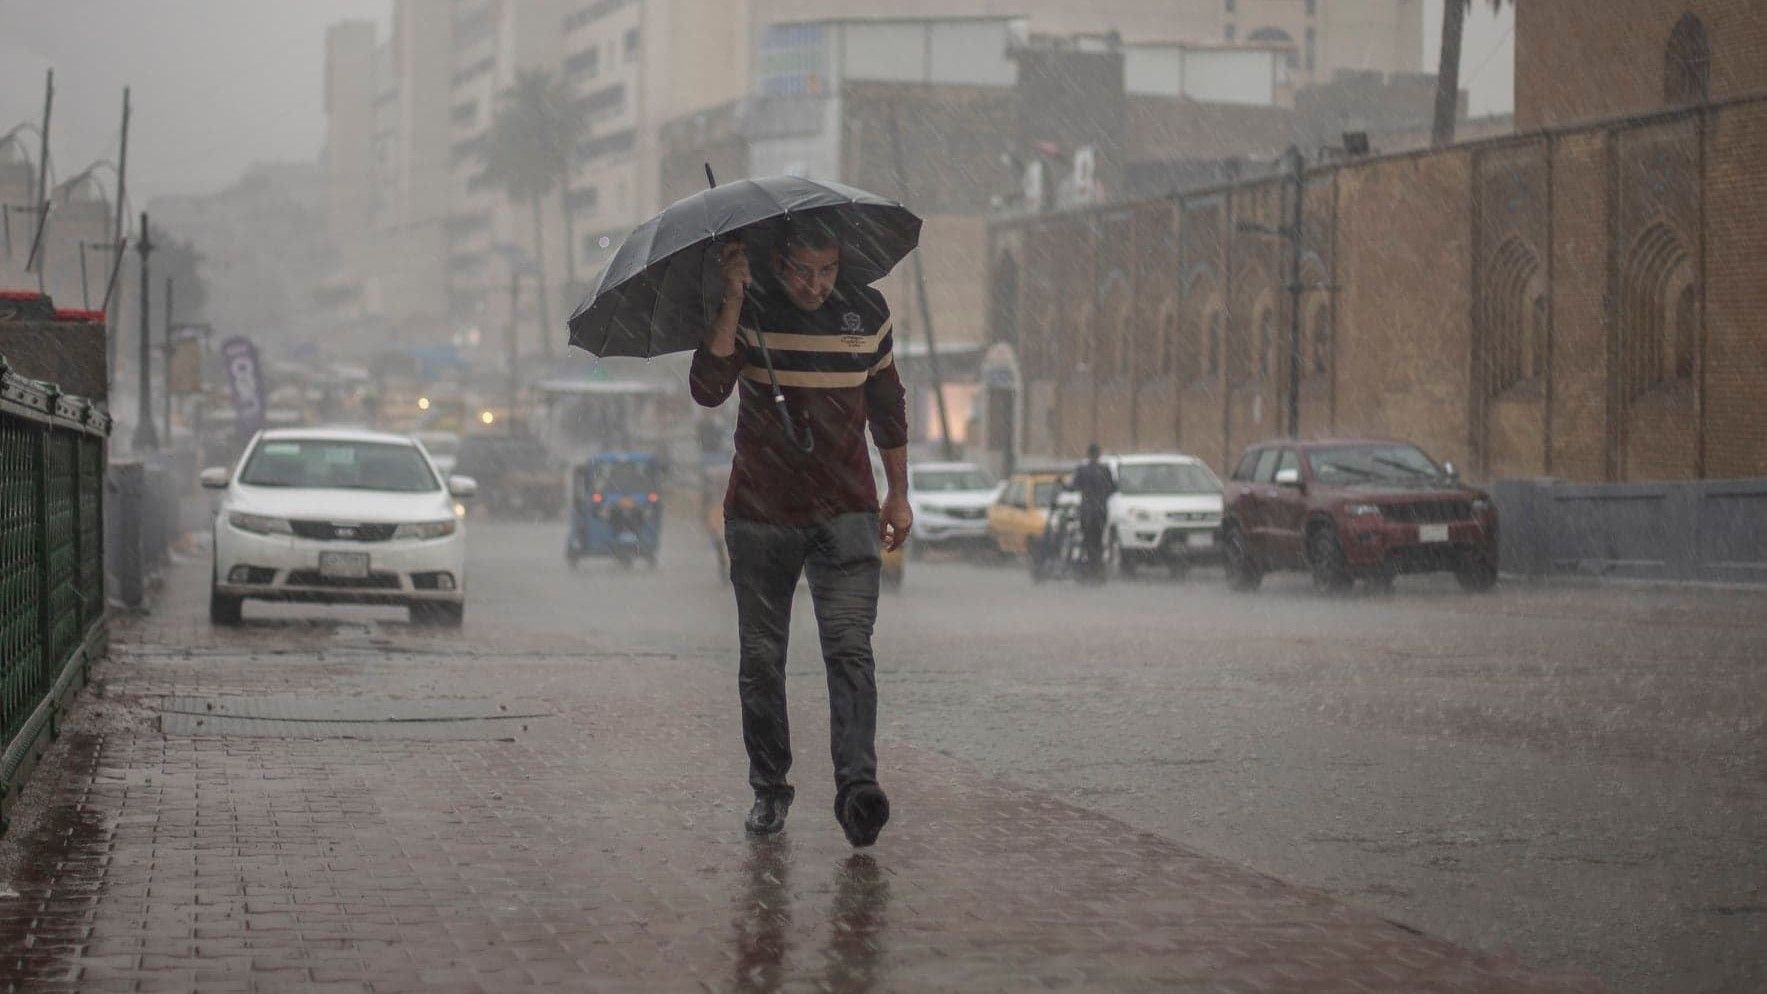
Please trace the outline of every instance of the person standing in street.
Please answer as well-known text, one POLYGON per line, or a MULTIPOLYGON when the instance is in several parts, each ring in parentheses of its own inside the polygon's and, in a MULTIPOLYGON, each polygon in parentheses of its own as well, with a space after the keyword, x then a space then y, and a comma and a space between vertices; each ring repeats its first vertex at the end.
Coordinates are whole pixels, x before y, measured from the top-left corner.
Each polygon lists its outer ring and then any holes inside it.
POLYGON ((827 674, 837 821, 853 846, 872 845, 890 815, 887 797, 877 781, 875 750, 876 692, 872 638, 880 586, 882 550, 895 550, 907 540, 913 523, 907 496, 907 420, 904 388, 894 363, 889 309, 878 290, 840 279, 840 238, 812 217, 789 218, 764 271, 754 279, 744 245, 732 241, 720 250, 723 302, 693 357, 689 384, 696 403, 715 408, 740 390, 735 450, 724 507, 730 574, 738 607, 742 728, 755 800, 744 827, 761 837, 781 832, 793 797, 785 676, 792 599, 801 574, 808 579, 827 674), (883 463, 887 491, 879 502, 864 435, 868 425, 883 463), (763 341, 787 404, 778 406, 771 395, 763 341))
POLYGON ((1104 574, 1103 553, 1103 541, 1108 519, 1108 501, 1110 496, 1117 492, 1117 484, 1108 466, 1101 462, 1101 446, 1095 442, 1088 446, 1087 459, 1077 467, 1070 478, 1069 488, 1080 494, 1080 525, 1087 575, 1094 580, 1101 580, 1104 574))

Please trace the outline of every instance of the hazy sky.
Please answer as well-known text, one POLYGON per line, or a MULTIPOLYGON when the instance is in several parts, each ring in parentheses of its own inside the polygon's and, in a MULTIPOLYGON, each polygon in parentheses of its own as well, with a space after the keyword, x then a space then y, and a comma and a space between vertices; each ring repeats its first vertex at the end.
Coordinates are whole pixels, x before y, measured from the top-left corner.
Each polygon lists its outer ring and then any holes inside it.
MULTIPOLYGON (((323 142, 323 36, 326 25, 349 17, 388 22, 389 0, 0 0, 0 132, 41 115, 44 69, 56 69, 56 109, 52 132, 52 161, 63 178, 99 158, 115 159, 122 86, 132 85, 134 111, 130 152, 131 198, 137 209, 158 193, 210 191, 228 185, 253 161, 314 160, 323 142)), ((1463 85, 1471 90, 1474 114, 1507 112, 1513 103, 1512 13, 1496 18, 1478 2, 1464 45, 1463 85)), ((1433 64, 1439 41, 1441 0, 1428 0, 1424 43, 1425 65, 1433 64)))

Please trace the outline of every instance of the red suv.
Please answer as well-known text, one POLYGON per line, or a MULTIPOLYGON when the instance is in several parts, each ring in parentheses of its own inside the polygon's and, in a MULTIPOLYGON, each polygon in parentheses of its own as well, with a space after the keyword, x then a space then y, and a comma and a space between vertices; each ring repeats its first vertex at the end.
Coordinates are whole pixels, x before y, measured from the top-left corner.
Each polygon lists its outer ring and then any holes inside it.
POLYGON ((1452 467, 1439 465, 1413 444, 1381 440, 1276 441, 1253 446, 1242 455, 1225 490, 1222 541, 1229 585, 1237 590, 1256 590, 1266 571, 1309 570, 1322 592, 1346 591, 1357 577, 1387 588, 1398 573, 1453 571, 1466 591, 1490 590, 1497 578, 1497 514, 1489 495, 1460 483, 1452 467))

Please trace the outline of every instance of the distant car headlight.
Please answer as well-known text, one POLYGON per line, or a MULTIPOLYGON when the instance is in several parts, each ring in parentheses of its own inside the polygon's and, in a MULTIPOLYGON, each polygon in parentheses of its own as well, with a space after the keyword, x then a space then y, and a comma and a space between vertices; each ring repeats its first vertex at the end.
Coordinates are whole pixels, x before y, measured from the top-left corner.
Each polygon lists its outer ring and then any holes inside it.
POLYGON ((1353 503, 1345 506, 1345 513, 1351 517, 1378 517, 1382 514, 1379 505, 1369 503, 1353 503))
POLYGON ((393 539, 414 539, 425 540, 445 537, 454 533, 457 527, 457 520, 449 519, 440 521, 408 523, 398 525, 393 535, 393 539))
POLYGON ((254 534, 293 534, 289 520, 273 517, 234 511, 229 513, 228 521, 234 528, 254 534))
POLYGON ((1492 504, 1488 499, 1482 498, 1476 498, 1471 501, 1470 507, 1472 512, 1475 516, 1481 516, 1489 513, 1492 509, 1492 504))

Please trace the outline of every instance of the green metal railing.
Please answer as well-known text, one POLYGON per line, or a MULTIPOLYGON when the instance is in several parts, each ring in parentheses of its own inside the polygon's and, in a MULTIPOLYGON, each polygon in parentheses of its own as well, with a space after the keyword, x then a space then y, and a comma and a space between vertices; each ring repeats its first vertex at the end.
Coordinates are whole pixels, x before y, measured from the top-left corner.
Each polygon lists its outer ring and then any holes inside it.
POLYGON ((58 730, 59 719, 73 693, 84 683, 91 660, 103 652, 106 637, 102 523, 106 441, 111 425, 109 416, 88 401, 62 394, 55 386, 15 375, 0 357, 0 733, 6 746, 0 762, 0 831, 18 782, 58 730))

